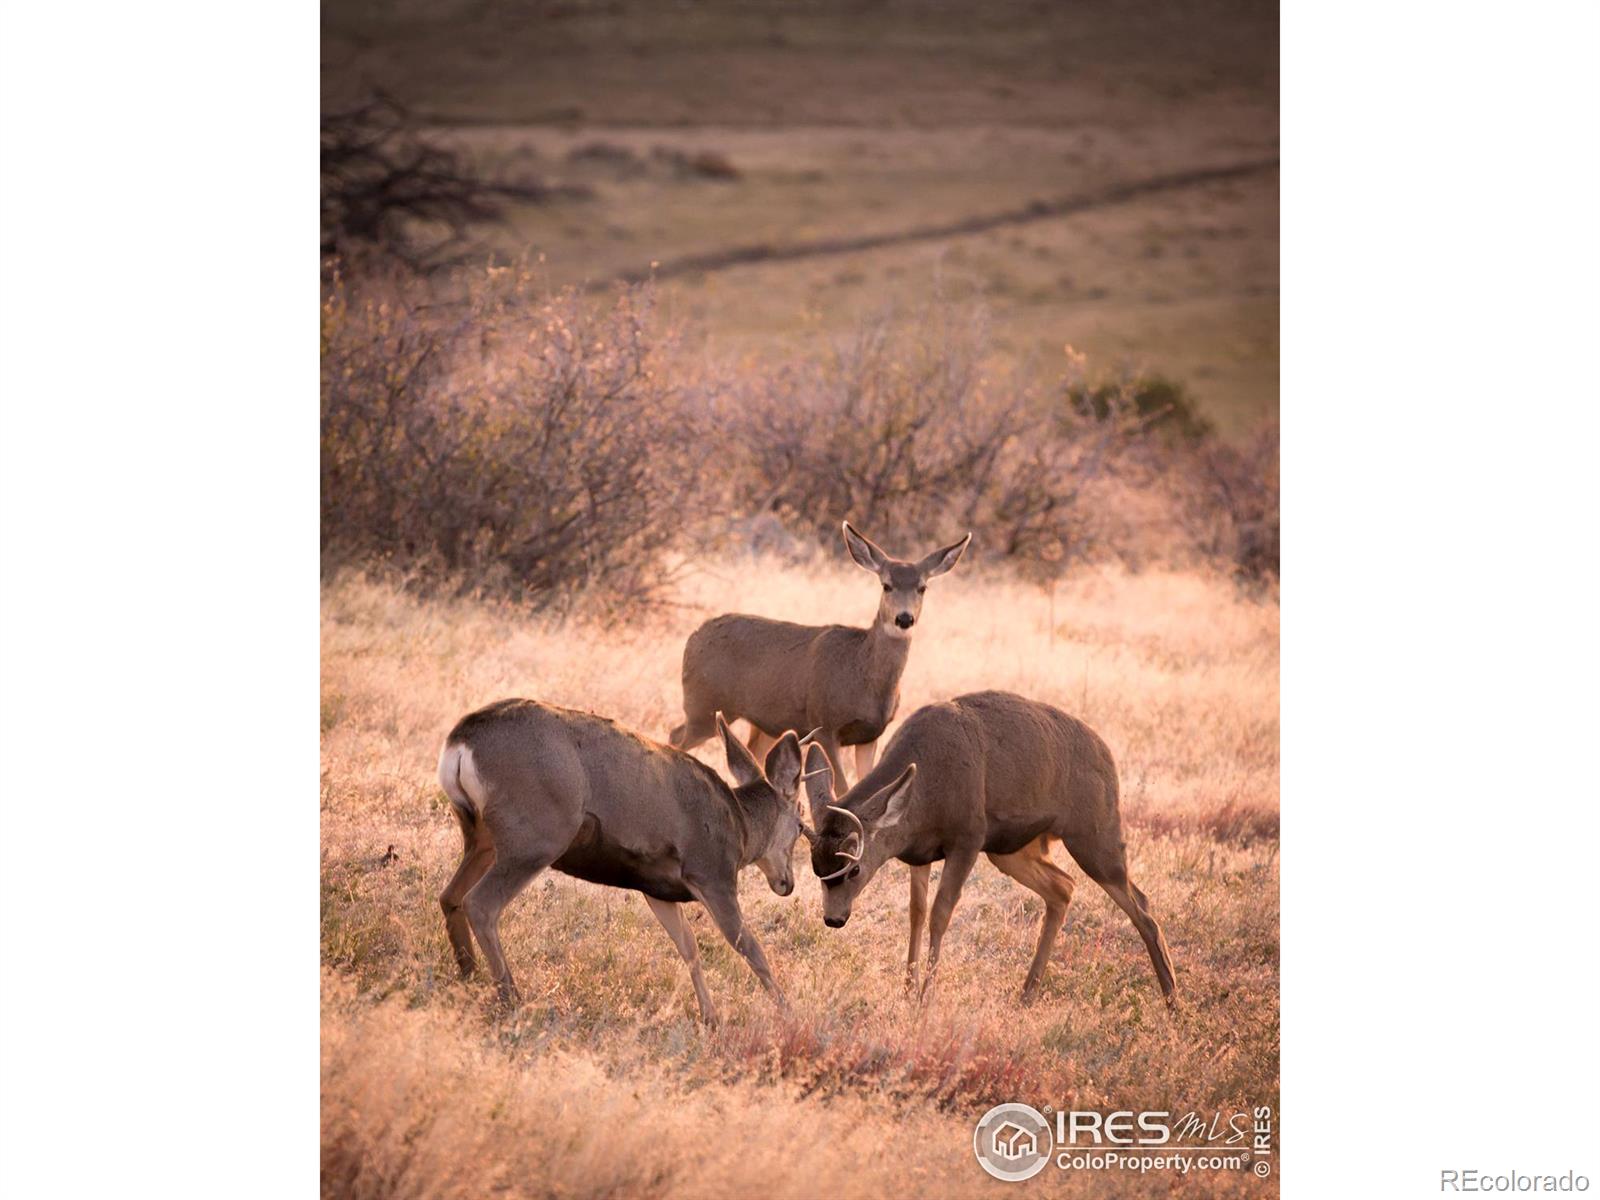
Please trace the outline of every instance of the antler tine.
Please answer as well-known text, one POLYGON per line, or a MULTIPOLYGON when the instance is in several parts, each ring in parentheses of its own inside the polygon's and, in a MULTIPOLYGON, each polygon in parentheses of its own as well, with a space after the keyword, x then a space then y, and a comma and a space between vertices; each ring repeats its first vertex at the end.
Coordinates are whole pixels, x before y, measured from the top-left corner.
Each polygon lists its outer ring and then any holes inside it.
MULTIPOLYGON (((832 792, 834 787, 833 764, 824 751, 823 758, 823 765, 815 770, 802 773, 800 778, 802 782, 825 774, 829 776, 829 791, 832 792)), ((808 739, 820 732, 820 728, 807 735, 808 739)))
POLYGON ((823 727, 816 727, 799 739, 799 745, 803 747, 813 742, 823 731, 823 727))

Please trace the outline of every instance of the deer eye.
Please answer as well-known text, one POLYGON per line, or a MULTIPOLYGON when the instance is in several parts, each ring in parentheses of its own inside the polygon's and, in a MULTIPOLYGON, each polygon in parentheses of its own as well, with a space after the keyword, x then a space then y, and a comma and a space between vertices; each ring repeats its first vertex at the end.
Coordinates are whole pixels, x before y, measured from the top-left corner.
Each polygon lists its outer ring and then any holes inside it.
POLYGON ((922 594, 926 592, 927 588, 927 584, 922 584, 917 587, 918 594, 922 594))
POLYGON ((886 593, 891 592, 893 589, 892 584, 888 583, 883 583, 883 591, 886 593))
POLYGON ((848 878, 853 879, 859 876, 861 868, 858 866, 853 866, 849 873, 848 878))

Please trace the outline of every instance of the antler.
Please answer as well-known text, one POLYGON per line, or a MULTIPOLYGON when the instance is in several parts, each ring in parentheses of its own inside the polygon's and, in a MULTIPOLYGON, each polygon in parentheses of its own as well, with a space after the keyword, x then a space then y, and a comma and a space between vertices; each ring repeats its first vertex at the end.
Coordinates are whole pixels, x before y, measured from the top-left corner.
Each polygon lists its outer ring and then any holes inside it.
MULTIPOLYGON (((854 867, 860 860, 864 851, 865 828, 859 817, 848 809, 837 805, 830 804, 825 806, 825 810, 842 814, 855 826, 837 852, 845 861, 845 865, 833 873, 818 877, 825 882, 839 877, 854 867)), ((823 765, 815 770, 803 773, 800 777, 802 781, 825 775, 829 777, 829 793, 833 792, 833 767, 825 754, 823 765)), ((813 846, 818 835, 801 820, 801 832, 813 846)), ((823 731, 819 728, 807 734, 801 744, 813 739, 823 731)))
POLYGON ((864 826, 859 817, 848 809, 835 805, 828 805, 826 810, 843 814, 854 824, 855 828, 847 837, 846 843, 837 852, 840 857, 846 860, 844 866, 829 875, 818 877, 824 882, 840 877, 853 868, 860 860, 864 851, 864 826), (851 845, 852 839, 854 847, 852 852, 851 845))
MULTIPOLYGON (((829 794, 833 793, 832 770, 831 764, 824 753, 823 766, 814 771, 804 772, 799 776, 799 782, 803 783, 809 779, 826 774, 829 776, 829 794)), ((810 844, 814 845, 817 839, 817 833, 806 823, 803 814, 800 818, 800 829, 802 834, 810 844)), ((822 727, 817 727, 800 739, 801 747, 813 742, 822 731, 822 727)))
MULTIPOLYGON (((815 770, 803 773, 799 779, 803 781, 826 774, 829 776, 829 789, 831 794, 833 790, 833 776, 832 763, 824 751, 823 758, 823 765, 815 770)), ((805 745, 807 741, 813 738, 821 732, 820 728, 807 734, 805 738, 801 740, 801 745, 805 745)))

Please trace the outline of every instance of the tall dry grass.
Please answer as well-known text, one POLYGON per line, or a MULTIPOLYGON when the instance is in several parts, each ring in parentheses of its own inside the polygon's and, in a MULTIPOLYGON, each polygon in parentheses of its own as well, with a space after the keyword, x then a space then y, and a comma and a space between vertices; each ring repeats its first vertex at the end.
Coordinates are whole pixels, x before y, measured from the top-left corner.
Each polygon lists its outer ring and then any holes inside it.
MULTIPOLYGON (((921 1008, 904 997, 906 870, 893 864, 865 891, 846 930, 822 926, 817 884, 801 866, 797 896, 780 900, 751 872, 740 899, 795 1007, 782 1018, 697 907, 689 907, 724 1026, 700 1029, 685 969, 638 896, 546 874, 505 915, 504 944, 527 1001, 512 1018, 494 1016, 485 985, 456 983, 435 897, 459 859, 459 836, 432 775, 440 739, 459 714, 503 695, 526 695, 599 711, 658 738, 679 719, 678 664, 684 637, 705 615, 734 609, 815 622, 868 618, 877 585, 836 558, 805 567, 737 557, 681 566, 680 605, 634 621, 561 621, 486 601, 429 599, 354 574, 336 577, 324 588, 322 828, 325 1190, 331 1195, 400 1196, 965 1195, 1004 1191, 971 1158, 971 1124, 992 1104, 1011 1099, 1078 1107, 1209 1111, 1277 1103, 1277 608, 1210 574, 1106 570, 1079 575, 1049 597, 1037 588, 964 566, 932 589, 903 686, 902 715, 927 701, 985 687, 1009 688, 1060 705, 1091 723, 1116 751, 1122 775, 1131 871, 1166 930, 1186 1007, 1174 1017, 1164 1010, 1142 945, 1119 909, 1083 880, 1037 1003, 1016 1001, 1040 918, 1040 901, 980 862, 955 912, 937 993, 921 1008)), ((1080 1177, 1049 1168, 1028 1186, 1047 1195, 1255 1195, 1276 1185, 1242 1177, 1080 1177)))

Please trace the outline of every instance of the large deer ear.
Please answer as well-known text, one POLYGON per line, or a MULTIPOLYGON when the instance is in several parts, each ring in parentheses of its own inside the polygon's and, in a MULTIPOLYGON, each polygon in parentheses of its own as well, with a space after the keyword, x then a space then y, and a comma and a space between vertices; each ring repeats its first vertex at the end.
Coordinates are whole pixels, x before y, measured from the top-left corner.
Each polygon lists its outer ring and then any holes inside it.
POLYGON ((880 789, 856 809, 858 816, 875 830, 885 829, 897 823, 905 813, 911 794, 911 786, 917 771, 916 763, 912 763, 891 783, 880 789))
POLYGON ((874 573, 882 573, 889 559, 883 551, 853 528, 848 521, 844 521, 842 526, 845 543, 852 558, 859 566, 874 573))
POLYGON ((760 767, 749 750, 739 738, 734 735, 722 714, 717 712, 716 723, 723 742, 729 770, 738 786, 745 786, 760 781, 764 778, 760 767))
POLYGON ((929 554, 917 564, 917 569, 924 579, 930 579, 948 572, 955 566, 971 541, 972 535, 970 532, 958 542, 929 554))
POLYGON ((833 770, 826 754, 819 745, 812 744, 807 749, 804 777, 807 797, 814 827, 820 823, 829 805, 835 804, 833 770))
POLYGON ((792 798, 798 793, 802 763, 802 753, 797 735, 791 730, 782 735, 766 756, 764 770, 766 778, 781 795, 792 798))

